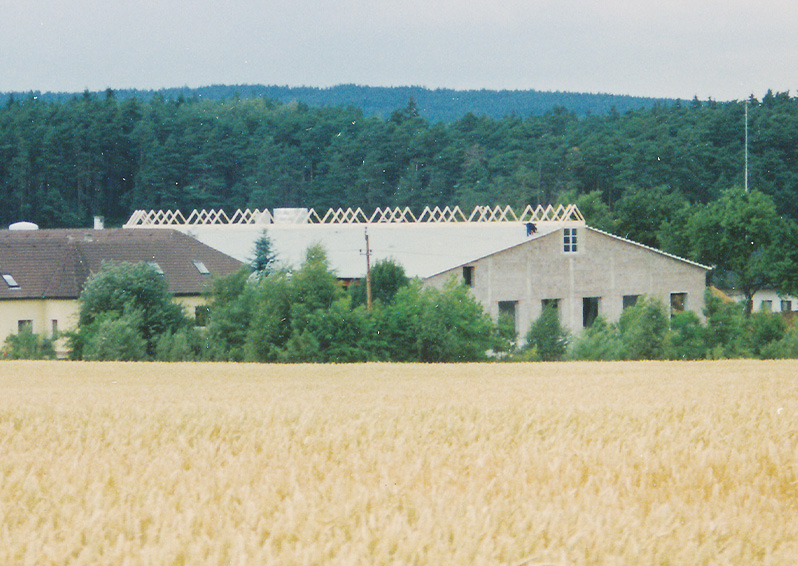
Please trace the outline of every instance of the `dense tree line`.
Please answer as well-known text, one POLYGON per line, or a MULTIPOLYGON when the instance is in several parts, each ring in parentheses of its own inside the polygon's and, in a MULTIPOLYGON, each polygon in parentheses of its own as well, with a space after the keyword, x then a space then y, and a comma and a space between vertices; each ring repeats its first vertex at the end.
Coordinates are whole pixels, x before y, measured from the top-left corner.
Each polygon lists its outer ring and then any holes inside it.
MULTIPOLYGON (((323 107, 358 107, 366 116, 387 119, 393 111, 405 105, 410 98, 416 100, 421 116, 433 123, 455 121, 470 113, 498 119, 511 115, 541 115, 558 105, 580 116, 605 114, 614 109, 620 112, 675 103, 674 99, 636 97, 632 96, 590 93, 554 92, 530 90, 471 90, 431 89, 415 86, 377 87, 346 84, 327 87, 295 87, 272 85, 217 85, 195 88, 184 87, 155 90, 125 89, 114 91, 119 101, 134 97, 146 102, 156 96, 167 100, 192 99, 211 101, 224 101, 235 98, 241 99, 262 98, 285 104, 298 102, 314 108, 323 107)), ((0 93, 0 105, 5 104, 11 96, 22 100, 31 97, 48 102, 64 102, 74 97, 74 93, 42 92, 0 93)))
MULTIPOLYGON (((26 219, 46 227, 87 225, 92 215, 104 215, 111 224, 122 222, 137 208, 339 207, 408 206, 417 210, 429 205, 509 204, 515 206, 581 198, 583 206, 606 210, 606 224, 619 233, 663 244, 655 235, 664 222, 679 222, 683 205, 712 202, 731 185, 744 185, 744 102, 690 102, 583 117, 559 107, 540 115, 512 116, 497 119, 469 114, 448 124, 423 119, 413 99, 386 118, 370 117, 356 107, 312 108, 303 104, 284 104, 261 98, 212 101, 196 98, 119 98, 110 90, 103 95, 84 94, 61 102, 11 98, 0 111, 0 223, 26 219)), ((761 100, 749 99, 750 185, 773 198, 778 214, 798 218, 798 205, 794 196, 798 183, 798 100, 786 93, 768 94, 761 100)))

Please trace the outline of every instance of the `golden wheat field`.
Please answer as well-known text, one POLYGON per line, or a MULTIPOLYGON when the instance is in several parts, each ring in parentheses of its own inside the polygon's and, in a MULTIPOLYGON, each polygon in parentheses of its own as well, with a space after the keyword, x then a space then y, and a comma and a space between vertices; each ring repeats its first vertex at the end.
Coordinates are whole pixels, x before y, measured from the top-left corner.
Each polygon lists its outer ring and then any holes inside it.
POLYGON ((479 565, 745 565, 798 563, 798 363, 745 361, 701 363, 632 363, 282 366, 226 364, 135 364, 7 362, 0 364, 0 565, 367 565, 380 564, 479 565))

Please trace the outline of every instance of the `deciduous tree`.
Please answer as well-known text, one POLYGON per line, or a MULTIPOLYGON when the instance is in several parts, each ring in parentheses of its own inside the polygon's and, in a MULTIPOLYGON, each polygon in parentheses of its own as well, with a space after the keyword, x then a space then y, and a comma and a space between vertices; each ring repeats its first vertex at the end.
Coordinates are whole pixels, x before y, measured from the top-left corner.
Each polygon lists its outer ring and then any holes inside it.
POLYGON ((734 282, 745 298, 746 316, 751 314, 753 294, 769 285, 777 288, 795 278, 795 269, 790 260, 795 253, 795 230, 777 211, 772 198, 757 190, 745 191, 738 187, 724 191, 721 197, 696 211, 689 220, 688 229, 695 259, 715 267, 715 277, 724 276, 734 282))
POLYGON ((181 307, 173 301, 166 282, 156 269, 144 263, 133 264, 123 262, 105 264, 102 270, 88 279, 79 298, 79 314, 77 331, 71 335, 71 355, 79 359, 84 355, 84 350, 101 330, 118 336, 123 328, 131 327, 145 340, 147 357, 155 356, 158 337, 165 332, 174 332, 187 325, 188 321, 181 307), (124 318, 124 323, 111 323, 124 318))

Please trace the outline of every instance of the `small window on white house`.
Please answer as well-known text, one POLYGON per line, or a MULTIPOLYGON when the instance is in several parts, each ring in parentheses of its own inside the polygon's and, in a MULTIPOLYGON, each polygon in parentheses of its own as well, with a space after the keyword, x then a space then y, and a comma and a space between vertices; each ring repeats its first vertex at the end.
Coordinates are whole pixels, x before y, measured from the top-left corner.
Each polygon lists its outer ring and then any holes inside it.
POLYGON ((781 312, 791 312, 792 310, 792 301, 790 300, 781 300, 781 312))
POLYGON ((9 288, 14 289, 16 289, 20 287, 19 283, 17 282, 11 274, 2 274, 2 276, 9 288))
POLYGON ((29 332, 33 332, 33 320, 18 320, 18 333, 29 332))
POLYGON ((578 251, 578 241, 577 228, 564 228, 563 235, 563 251, 567 253, 573 253, 578 251))
POLYGON ((51 337, 54 339, 58 337, 59 328, 58 325, 58 320, 56 319, 51 319, 51 337))
POLYGON ((195 267, 201 275, 209 275, 210 273, 208 269, 203 262, 198 260, 194 260, 193 263, 195 267))
POLYGON ((773 301, 771 300, 762 300, 761 303, 760 310, 763 312, 768 312, 768 313, 773 311, 773 301))
POLYGON ((156 270, 159 275, 164 275, 164 271, 158 263, 154 261, 151 261, 147 264, 151 267, 156 270))

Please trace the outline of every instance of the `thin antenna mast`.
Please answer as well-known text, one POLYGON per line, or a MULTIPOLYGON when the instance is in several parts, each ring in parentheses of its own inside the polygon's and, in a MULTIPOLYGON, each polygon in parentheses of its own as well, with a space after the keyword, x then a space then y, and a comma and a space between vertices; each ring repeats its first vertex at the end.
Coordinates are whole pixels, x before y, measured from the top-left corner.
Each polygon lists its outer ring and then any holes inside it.
POLYGON ((748 193, 748 99, 746 99, 745 104, 745 161, 744 182, 745 192, 748 193))

